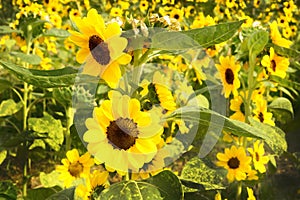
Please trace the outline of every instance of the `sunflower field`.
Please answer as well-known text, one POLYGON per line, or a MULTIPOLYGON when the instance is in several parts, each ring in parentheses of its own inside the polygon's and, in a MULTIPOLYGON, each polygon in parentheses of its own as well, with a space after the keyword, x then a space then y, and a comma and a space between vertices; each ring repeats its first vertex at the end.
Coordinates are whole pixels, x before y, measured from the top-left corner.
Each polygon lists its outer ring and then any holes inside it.
POLYGON ((300 40, 300 0, 140 0, 82 0, 0 0, 0 200, 107 200, 140 200, 144 199, 185 200, 268 200, 300 199, 300 40))

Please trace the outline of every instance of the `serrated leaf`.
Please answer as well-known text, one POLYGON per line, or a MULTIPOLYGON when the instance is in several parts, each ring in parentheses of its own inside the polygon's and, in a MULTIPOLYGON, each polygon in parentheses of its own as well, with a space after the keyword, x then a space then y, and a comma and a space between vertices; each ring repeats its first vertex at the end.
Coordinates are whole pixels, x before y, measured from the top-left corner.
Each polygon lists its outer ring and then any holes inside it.
POLYGON ((71 188, 66 189, 52 195, 46 199, 44 200, 74 200, 75 187, 71 187, 71 188))
POLYGON ((41 60, 41 58, 37 55, 32 54, 28 55, 24 53, 20 52, 10 52, 11 55, 19 58, 24 62, 34 65, 36 65, 40 64, 41 60))
POLYGON ((292 103, 289 100, 289 99, 283 97, 279 97, 275 99, 274 99, 268 107, 269 109, 281 112, 288 112, 291 116, 292 118, 294 115, 292 103))
POLYGON ((59 37, 66 38, 64 37, 69 37, 70 35, 71 34, 67 31, 63 29, 52 28, 52 29, 46 31, 43 35, 46 36, 59 37))
MULTIPOLYGON (((199 188, 193 188, 196 189, 201 190, 224 189, 224 187, 221 183, 223 178, 223 174, 216 170, 211 168, 204 163, 199 157, 194 157, 186 163, 183 169, 181 174, 181 178, 184 180, 188 180, 198 185, 199 188)), ((188 183, 183 185, 187 186, 192 183, 185 182, 188 183)))
POLYGON ((232 22, 220 24, 212 26, 184 31, 160 32, 156 34, 151 38, 152 40, 151 48, 163 50, 177 50, 195 48, 200 48, 198 47, 206 48, 225 41, 229 39, 234 35, 241 25, 242 25, 243 21, 236 22, 232 22))
POLYGON ((63 69, 51 70, 39 70, 27 69, 17 65, 0 60, 0 64, 5 68, 12 72, 14 74, 21 80, 30 84, 34 85, 38 87, 46 88, 61 87, 65 87, 67 86, 74 85, 75 77, 77 76, 78 70, 71 67, 61 68, 63 69))
POLYGON ((0 182, 0 197, 2 197, 6 200, 13 200, 17 199, 17 188, 12 182, 8 181, 4 181, 0 182))
POLYGON ((179 200, 183 199, 183 194, 181 182, 175 174, 168 170, 164 170, 158 174, 146 180, 145 181, 155 186, 159 189, 161 196, 164 200, 179 200))
POLYGON ((0 166, 6 158, 7 154, 7 151, 6 150, 2 150, 0 153, 0 166))
POLYGON ((261 30, 259 30, 255 32, 251 34, 251 35, 247 42, 247 46, 251 55, 255 55, 256 56, 263 50, 265 46, 268 42, 269 37, 269 33, 267 31, 261 30))
POLYGON ((38 133, 47 133, 48 138, 44 139, 44 140, 50 147, 56 151, 60 150, 60 145, 62 144, 64 139, 63 128, 60 120, 58 120, 54 119, 50 114, 44 113, 44 117, 40 118, 29 118, 28 121, 28 125, 29 129, 34 131, 38 133))
POLYGON ((105 200, 109 199, 110 200, 121 200, 119 199, 126 200, 149 200, 158 199, 156 200, 162 199, 160 192, 157 187, 148 183, 144 182, 139 182, 131 180, 132 181, 126 181, 118 183, 116 183, 112 185, 108 188, 104 190, 100 193, 99 200, 105 200))
POLYGON ((287 151, 287 143, 285 137, 285 133, 279 128, 275 126, 271 126, 267 124, 264 124, 255 120, 251 118, 249 118, 250 124, 255 127, 256 127, 258 131, 259 131, 261 136, 268 145, 273 151, 275 154, 280 155, 285 152, 287 151))
POLYGON ((0 117, 3 117, 12 115, 19 111, 22 107, 22 102, 15 103, 13 99, 7 99, 9 100, 5 100, 1 102, 0 107, 0 117))

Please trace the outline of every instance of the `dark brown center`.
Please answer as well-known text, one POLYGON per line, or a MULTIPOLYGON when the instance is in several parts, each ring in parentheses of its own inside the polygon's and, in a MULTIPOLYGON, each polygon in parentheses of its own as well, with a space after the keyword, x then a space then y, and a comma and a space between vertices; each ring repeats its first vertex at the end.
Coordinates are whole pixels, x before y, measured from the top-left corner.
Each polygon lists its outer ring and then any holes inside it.
POLYGON ((230 168, 233 169, 237 169, 239 167, 240 163, 240 162, 237 157, 233 157, 229 159, 227 163, 230 168))
POLYGON ((233 84, 234 79, 234 75, 232 70, 230 69, 226 69, 225 74, 225 78, 227 83, 229 84, 233 84))
POLYGON ((256 161, 259 161, 260 159, 260 157, 258 153, 256 151, 255 156, 256 161))
POLYGON ((111 58, 110 57, 110 52, 108 46, 108 44, 104 42, 104 40, 97 35, 92 35, 89 39, 89 48, 91 53, 93 57, 98 63, 102 65, 106 65, 109 64, 111 58))
POLYGON ((176 15, 175 13, 174 18, 178 20, 180 17, 177 13, 176 15))
POLYGON ((70 174, 74 177, 78 178, 83 171, 83 165, 77 161, 78 162, 71 163, 69 166, 68 170, 70 174))
POLYGON ((262 112, 260 112, 258 116, 258 117, 260 121, 260 122, 264 122, 264 116, 262 112))
POLYGON ((139 132, 138 133, 137 125, 133 120, 126 118, 120 118, 118 119, 110 122, 110 124, 107 128, 107 137, 110 142, 115 148, 127 150, 128 149, 135 144, 135 142, 139 132))

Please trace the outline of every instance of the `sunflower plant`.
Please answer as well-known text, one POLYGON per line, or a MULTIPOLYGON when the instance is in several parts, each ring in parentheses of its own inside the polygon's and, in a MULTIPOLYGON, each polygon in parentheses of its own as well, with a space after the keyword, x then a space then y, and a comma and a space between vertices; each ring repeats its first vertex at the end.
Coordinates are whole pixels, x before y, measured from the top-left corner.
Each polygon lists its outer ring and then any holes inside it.
POLYGON ((294 116, 294 107, 300 86, 295 76, 299 69, 299 35, 297 31, 299 12, 294 2, 252 1, 208 1, 204 0, 180 2, 170 0, 152 1, 106 1, 99 3, 92 1, 77 2, 66 0, 44 1, 19 1, 15 0, 0 8, 6 11, 0 15, 12 14, 13 19, 1 22, 0 31, 1 37, 0 84, 0 162, 10 168, 10 163, 19 162, 17 168, 22 174, 22 180, 14 183, 6 181, 0 182, 0 194, 9 199, 61 199, 149 199, 266 199, 267 179, 274 174, 281 157, 288 154, 285 127, 294 116), (34 171, 37 160, 42 160, 41 167, 45 167, 44 171, 34 171), (38 175, 38 186, 34 184, 38 175))

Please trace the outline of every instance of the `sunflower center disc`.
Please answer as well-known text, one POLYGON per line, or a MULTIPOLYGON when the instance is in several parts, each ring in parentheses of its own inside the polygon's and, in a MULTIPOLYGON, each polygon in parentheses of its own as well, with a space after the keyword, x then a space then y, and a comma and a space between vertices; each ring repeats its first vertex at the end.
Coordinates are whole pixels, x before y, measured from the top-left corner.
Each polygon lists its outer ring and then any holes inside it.
POLYGON ((225 78, 227 83, 229 84, 233 84, 234 79, 234 75, 232 70, 230 69, 226 69, 225 74, 225 78))
POLYGON ((237 169, 239 167, 240 161, 239 162, 238 158, 234 157, 230 159, 229 159, 228 163, 227 163, 230 168, 233 169, 237 169))
POLYGON ((77 161, 78 162, 71 163, 68 169, 69 173, 74 177, 79 177, 81 172, 83 171, 83 167, 82 164, 77 161))
POLYGON ((258 116, 258 117, 260 121, 260 122, 264 122, 264 117, 262 112, 260 112, 258 116))
POLYGON ((271 62, 271 67, 274 72, 276 71, 276 63, 273 59, 271 62))
POLYGON ((89 38, 89 48, 91 53, 93 57, 98 63, 102 65, 106 65, 109 64, 110 60, 110 52, 108 46, 108 44, 104 42, 104 40, 97 35, 94 35, 89 38))
POLYGON ((255 156, 256 161, 259 161, 260 159, 260 157, 258 153, 256 151, 255 156))
POLYGON ((133 120, 126 118, 119 118, 119 119, 112 121, 108 127, 107 128, 107 137, 110 142, 111 143, 117 148, 126 150, 128 149, 135 144, 135 141, 137 137, 138 133, 138 131, 137 124, 133 122, 133 120))

